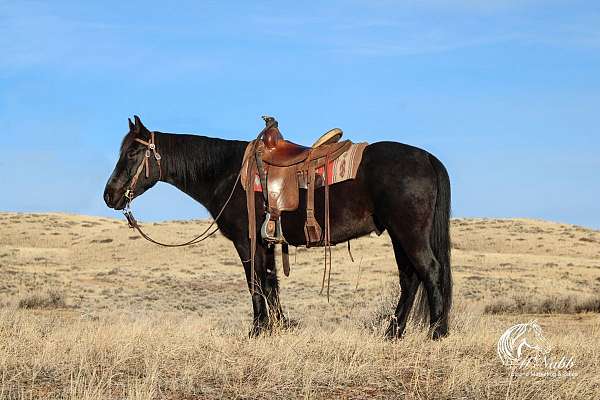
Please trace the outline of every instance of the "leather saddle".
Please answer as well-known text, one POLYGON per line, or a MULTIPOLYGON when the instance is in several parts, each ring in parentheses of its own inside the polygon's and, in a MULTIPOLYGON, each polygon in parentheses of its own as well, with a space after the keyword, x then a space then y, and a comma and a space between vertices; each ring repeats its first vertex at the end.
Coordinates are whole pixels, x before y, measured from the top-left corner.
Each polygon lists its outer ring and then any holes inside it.
MULTIPOLYGON (((342 130, 338 128, 331 129, 323 135, 310 147, 303 146, 284 139, 277 126, 274 126, 266 131, 262 139, 265 149, 263 156, 263 161, 269 164, 281 167, 285 167, 294 165, 304 161, 308 158, 311 151, 318 148, 322 149, 339 141, 343 134, 342 130)), ((268 119, 273 117, 264 117, 268 119)))
MULTIPOLYGON (((272 125, 263 133, 262 142, 258 144, 257 157, 258 170, 261 181, 266 183, 263 187, 263 194, 266 188, 267 215, 261 229, 261 235, 266 242, 277 243, 286 243, 281 228, 281 211, 295 211, 299 204, 299 194, 300 180, 304 183, 307 189, 305 232, 307 246, 312 246, 324 241, 321 228, 314 216, 314 195, 316 175, 316 170, 334 160, 346 151, 351 145, 350 141, 338 142, 343 133, 340 129, 332 129, 315 142, 316 147, 308 147, 299 145, 284 139, 274 118, 270 117, 264 117, 267 126, 272 125)), ((326 188, 328 192, 327 175, 324 179, 326 188)))
MULTIPOLYGON (((266 126, 252 146, 252 161, 248 166, 248 176, 254 177, 254 166, 258 173, 262 188, 266 211, 265 219, 260 230, 262 239, 270 244, 282 244, 284 273, 289 275, 288 245, 283 234, 281 224, 281 212, 286 211, 295 211, 299 205, 299 187, 306 187, 306 217, 304 229, 307 247, 321 245, 330 246, 329 213, 329 189, 328 164, 340 156, 351 147, 352 142, 348 140, 339 142, 343 133, 338 127, 323 134, 311 147, 301 145, 285 140, 279 130, 277 121, 273 117, 263 116, 266 126), (314 199, 317 176, 316 171, 323 167, 323 184, 325 192, 325 227, 324 231, 315 218, 314 199)), ((254 206, 254 179, 247 179, 246 185, 247 203, 249 219, 249 234, 254 242, 255 223, 254 206)))

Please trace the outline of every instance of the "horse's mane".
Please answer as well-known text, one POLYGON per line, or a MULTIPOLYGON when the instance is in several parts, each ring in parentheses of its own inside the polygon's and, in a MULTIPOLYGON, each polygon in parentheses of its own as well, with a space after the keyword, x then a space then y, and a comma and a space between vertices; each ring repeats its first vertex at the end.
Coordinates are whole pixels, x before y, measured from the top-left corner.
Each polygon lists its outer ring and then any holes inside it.
POLYGON ((205 180, 220 176, 229 165, 239 169, 245 148, 245 142, 220 139, 188 134, 176 134, 156 132, 156 142, 158 150, 163 156, 162 160, 164 167, 180 178, 187 186, 199 184, 201 179, 205 180))
POLYGON ((135 137, 133 133, 130 130, 124 137, 121 143, 120 150, 120 154, 122 155, 131 145, 134 141, 135 137))
MULTIPOLYGON (((200 135, 165 133, 154 130, 157 149, 162 157, 162 166, 180 179, 185 187, 200 184, 202 180, 210 180, 222 175, 229 166, 241 167, 241 162, 247 142, 208 137, 200 135)), ((121 155, 128 150, 137 136, 131 131, 122 140, 120 151, 121 155)), ((142 138, 147 141, 150 134, 147 130, 142 138)))

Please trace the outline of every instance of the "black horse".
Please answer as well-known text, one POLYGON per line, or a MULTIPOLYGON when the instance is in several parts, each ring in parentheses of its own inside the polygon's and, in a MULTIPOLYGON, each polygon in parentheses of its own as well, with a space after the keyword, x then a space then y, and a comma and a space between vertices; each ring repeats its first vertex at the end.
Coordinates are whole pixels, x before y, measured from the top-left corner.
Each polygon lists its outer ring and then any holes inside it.
MULTIPOLYGON (((378 142, 366 146, 356 179, 335 184, 330 188, 331 210, 331 242, 335 244, 366 235, 374 231, 379 234, 387 230, 391 239, 400 277, 401 295, 386 334, 390 338, 400 337, 403 333, 420 284, 424 284, 423 301, 430 309, 422 315, 429 318, 431 338, 437 339, 447 334, 452 295, 449 225, 450 209, 450 184, 446 169, 438 159, 424 150, 396 142, 378 142)), ((104 191, 105 202, 111 209, 122 210, 126 204, 125 194, 138 167, 143 161, 148 147, 135 139, 150 142, 152 136, 162 161, 160 170, 151 156, 149 174, 141 174, 136 186, 135 196, 139 196, 160 180, 175 186, 202 204, 213 217, 219 212, 233 189, 233 195, 217 223, 223 235, 233 242, 243 264, 249 288, 251 284, 250 248, 245 191, 237 179, 247 142, 192 135, 150 132, 135 115, 135 123, 129 122, 129 131, 122 142, 119 159, 104 191)), ((254 316, 251 335, 257 335, 273 326, 274 322, 285 321, 278 295, 278 282, 273 248, 259 243, 255 258, 256 279, 251 293, 254 316)), ((305 245, 304 224, 305 189, 301 191, 298 211, 282 213, 283 235, 292 246, 305 245)), ((322 227, 324 217, 324 188, 315 191, 316 217, 322 227)), ((261 193, 256 193, 256 226, 260 227, 265 211, 261 193)))

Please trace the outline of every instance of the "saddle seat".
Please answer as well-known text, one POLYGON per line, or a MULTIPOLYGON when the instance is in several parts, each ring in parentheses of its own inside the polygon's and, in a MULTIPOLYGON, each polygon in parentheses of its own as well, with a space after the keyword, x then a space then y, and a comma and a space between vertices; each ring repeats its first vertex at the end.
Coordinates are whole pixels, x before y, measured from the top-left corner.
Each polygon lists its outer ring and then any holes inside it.
POLYGON ((318 148, 336 143, 341 139, 343 133, 341 129, 335 128, 327 132, 323 135, 310 147, 303 146, 284 139, 278 128, 276 126, 266 131, 263 136, 264 150, 262 158, 265 163, 280 167, 288 167, 298 164, 307 160, 312 151, 318 148))

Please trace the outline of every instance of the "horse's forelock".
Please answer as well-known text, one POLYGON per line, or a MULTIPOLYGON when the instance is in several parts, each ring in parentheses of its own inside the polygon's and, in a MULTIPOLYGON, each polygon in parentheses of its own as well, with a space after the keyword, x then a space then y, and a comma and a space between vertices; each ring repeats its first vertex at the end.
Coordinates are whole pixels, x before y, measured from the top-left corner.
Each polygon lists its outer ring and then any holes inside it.
POLYGON ((123 137, 120 148, 120 152, 121 154, 127 150, 133 142, 134 140, 134 136, 131 130, 123 137))
MULTIPOLYGON (((120 152, 122 154, 127 151, 134 142, 136 138, 136 137, 140 137, 141 139, 148 140, 145 136, 146 135, 140 136, 140 134, 130 130, 124 137, 121 143, 120 152)), ((148 135, 149 137, 149 132, 148 135)))

